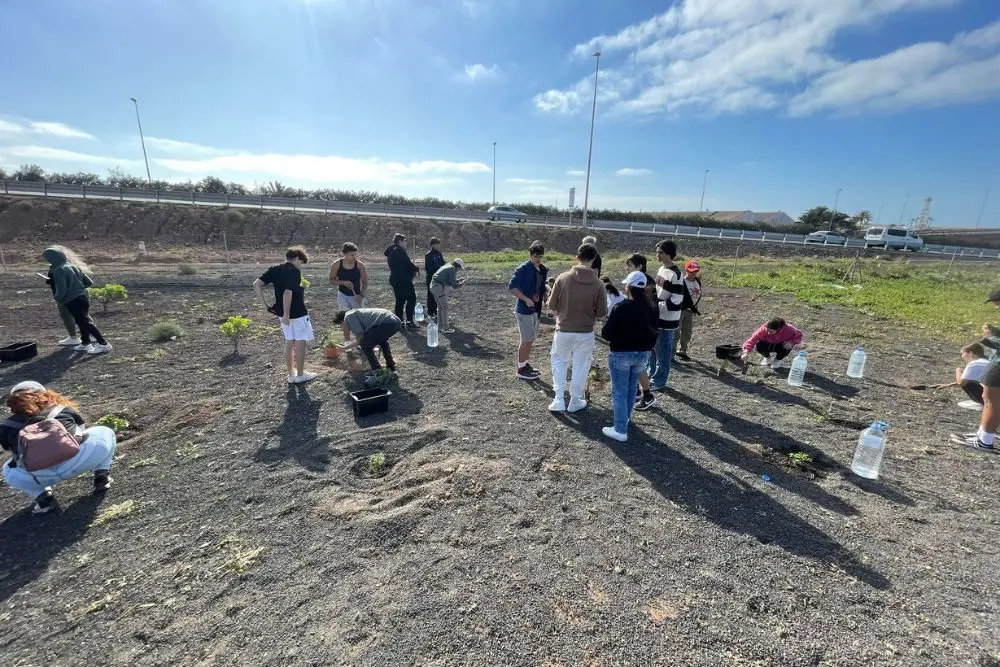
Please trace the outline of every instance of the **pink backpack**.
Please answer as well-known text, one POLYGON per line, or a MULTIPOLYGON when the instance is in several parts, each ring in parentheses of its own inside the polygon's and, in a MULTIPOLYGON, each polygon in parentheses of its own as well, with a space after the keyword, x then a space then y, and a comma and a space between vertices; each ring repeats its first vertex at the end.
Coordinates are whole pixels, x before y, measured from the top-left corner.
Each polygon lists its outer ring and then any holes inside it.
POLYGON ((58 465, 76 456, 81 449, 77 437, 68 430, 64 424, 55 418, 63 411, 63 406, 54 406, 42 419, 23 426, 19 423, 8 420, 3 424, 20 428, 15 456, 15 460, 18 466, 29 472, 34 472, 58 465))

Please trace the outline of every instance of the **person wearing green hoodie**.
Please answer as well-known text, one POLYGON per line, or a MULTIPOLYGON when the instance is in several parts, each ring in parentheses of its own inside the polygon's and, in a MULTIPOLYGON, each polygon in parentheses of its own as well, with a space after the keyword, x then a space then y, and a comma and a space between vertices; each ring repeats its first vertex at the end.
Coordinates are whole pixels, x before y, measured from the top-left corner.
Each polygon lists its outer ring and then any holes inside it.
POLYGON ((51 285, 54 297, 57 302, 64 305, 73 317, 80 332, 81 344, 74 347, 74 350, 91 354, 101 354, 110 352, 112 348, 89 316, 90 303, 87 288, 95 284, 88 274, 76 264, 81 263, 73 252, 60 246, 53 246, 43 251, 43 256, 50 264, 51 285))

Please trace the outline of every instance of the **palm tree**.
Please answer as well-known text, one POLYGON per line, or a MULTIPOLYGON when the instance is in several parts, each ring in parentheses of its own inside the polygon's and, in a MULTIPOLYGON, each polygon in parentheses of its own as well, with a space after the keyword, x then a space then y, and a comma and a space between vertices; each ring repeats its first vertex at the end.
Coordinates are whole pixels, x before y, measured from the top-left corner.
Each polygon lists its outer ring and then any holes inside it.
POLYGON ((868 210, 862 210, 857 213, 854 217, 855 223, 859 226, 865 226, 869 225, 872 221, 873 217, 872 213, 868 210))

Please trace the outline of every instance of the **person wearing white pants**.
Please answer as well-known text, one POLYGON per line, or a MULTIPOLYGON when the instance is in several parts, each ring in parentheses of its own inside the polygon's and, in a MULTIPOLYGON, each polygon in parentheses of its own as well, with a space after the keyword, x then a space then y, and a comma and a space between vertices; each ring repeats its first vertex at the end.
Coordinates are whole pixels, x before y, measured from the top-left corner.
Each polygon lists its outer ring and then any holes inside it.
POLYGON ((604 286, 591 266, 597 255, 596 247, 585 243, 578 249, 576 266, 556 278, 548 303, 550 309, 556 313, 556 330, 550 354, 553 382, 554 398, 548 409, 553 412, 577 412, 587 407, 585 393, 595 347, 594 326, 597 320, 607 316, 607 306, 604 286), (572 376, 569 405, 565 401, 566 385, 570 364, 572 364, 572 376))

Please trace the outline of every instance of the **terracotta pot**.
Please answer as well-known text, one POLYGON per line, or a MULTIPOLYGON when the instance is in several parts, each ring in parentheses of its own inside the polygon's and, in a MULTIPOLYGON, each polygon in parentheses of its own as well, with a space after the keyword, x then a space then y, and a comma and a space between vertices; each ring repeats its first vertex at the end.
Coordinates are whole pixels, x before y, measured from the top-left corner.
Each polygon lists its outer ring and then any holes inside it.
POLYGON ((326 358, 331 359, 340 358, 343 354, 343 350, 338 347, 327 347, 323 349, 324 355, 326 358))

